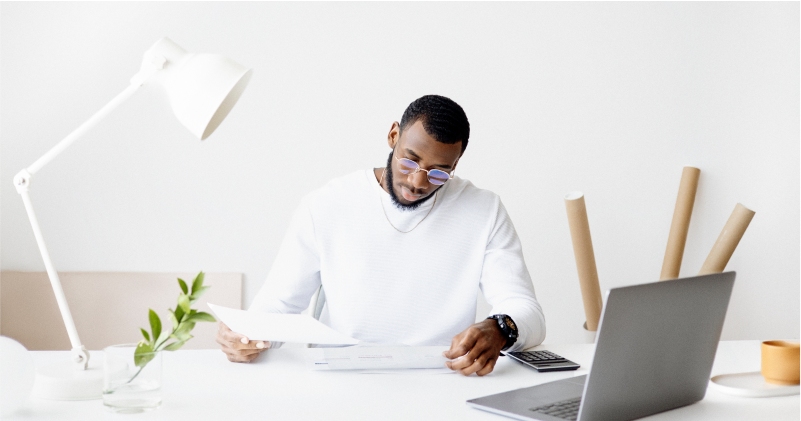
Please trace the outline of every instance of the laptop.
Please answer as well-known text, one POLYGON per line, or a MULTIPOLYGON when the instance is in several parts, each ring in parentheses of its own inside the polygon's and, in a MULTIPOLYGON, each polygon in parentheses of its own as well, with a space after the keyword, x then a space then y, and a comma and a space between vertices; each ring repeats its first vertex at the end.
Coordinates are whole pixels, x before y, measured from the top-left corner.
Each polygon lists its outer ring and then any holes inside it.
POLYGON ((735 278, 735 271, 611 289, 608 293, 599 326, 593 363, 588 374, 469 400, 466 404, 478 409, 522 420, 561 421, 565 420, 592 421, 616 421, 631 420, 695 403, 704 397, 735 278))

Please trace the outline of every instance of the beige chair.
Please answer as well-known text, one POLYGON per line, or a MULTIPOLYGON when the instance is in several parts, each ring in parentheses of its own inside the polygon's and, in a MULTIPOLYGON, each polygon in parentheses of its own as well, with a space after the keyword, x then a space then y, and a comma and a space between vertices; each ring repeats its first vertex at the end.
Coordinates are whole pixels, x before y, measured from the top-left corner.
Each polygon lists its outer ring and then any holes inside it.
MULTIPOLYGON (((196 273, 135 273, 113 272, 59 272, 63 288, 82 343, 90 350, 98 350, 110 345, 136 342, 143 338, 139 328, 149 331, 148 309, 152 309, 159 315, 164 328, 171 328, 168 308, 175 309, 180 288, 177 281, 178 276, 190 284, 196 273)), ((70 350, 71 345, 46 272, 25 272, 3 271, 0 275, 0 334, 17 340, 30 350, 70 350)), ((206 273, 204 285, 211 287, 193 307, 209 313, 208 302, 237 309, 241 309, 242 277, 241 273, 206 273)), ((182 349, 220 349, 214 339, 218 323, 197 323, 192 333, 195 337, 186 343, 182 349)))

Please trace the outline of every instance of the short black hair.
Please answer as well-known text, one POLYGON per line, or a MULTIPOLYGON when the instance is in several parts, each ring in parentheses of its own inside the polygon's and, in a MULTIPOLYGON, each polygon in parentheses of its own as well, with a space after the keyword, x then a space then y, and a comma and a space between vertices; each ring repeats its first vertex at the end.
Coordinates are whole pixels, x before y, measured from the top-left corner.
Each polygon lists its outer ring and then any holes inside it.
POLYGON ((467 147, 470 130, 469 122, 465 113, 461 106, 447 97, 436 95, 426 95, 415 100, 408 106, 403 114, 400 124, 400 132, 417 121, 421 121, 426 132, 439 142, 447 144, 462 142, 461 148, 463 153, 467 147))

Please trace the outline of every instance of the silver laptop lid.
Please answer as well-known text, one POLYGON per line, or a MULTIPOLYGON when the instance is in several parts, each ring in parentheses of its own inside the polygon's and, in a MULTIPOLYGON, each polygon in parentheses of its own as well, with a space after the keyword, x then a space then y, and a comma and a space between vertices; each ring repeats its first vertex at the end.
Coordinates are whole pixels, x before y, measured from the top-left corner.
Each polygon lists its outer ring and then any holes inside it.
POLYGON ((704 397, 735 278, 735 271, 612 289, 609 291, 599 327, 595 355, 585 385, 581 407, 578 419, 582 421, 603 421, 629 420, 691 404, 704 397))

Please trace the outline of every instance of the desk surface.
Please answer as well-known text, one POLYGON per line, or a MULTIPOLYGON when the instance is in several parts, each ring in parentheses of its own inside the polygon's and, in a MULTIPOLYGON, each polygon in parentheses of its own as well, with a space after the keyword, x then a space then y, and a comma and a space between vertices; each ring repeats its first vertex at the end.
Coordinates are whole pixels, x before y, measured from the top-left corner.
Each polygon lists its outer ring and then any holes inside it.
MULTIPOLYGON (((164 360, 164 386, 162 407, 154 411, 137 415, 116 415, 105 410, 100 400, 73 402, 49 401, 30 399, 22 409, 7 420, 49 419, 70 420, 106 419, 171 420, 251 419, 260 415, 274 419, 366 419, 407 420, 414 419, 503 420, 507 418, 470 408, 464 403, 468 399, 587 373, 594 347, 590 344, 550 345, 534 348, 551 350, 581 364, 583 368, 572 372, 539 373, 506 358, 501 358, 492 374, 484 377, 465 377, 455 374, 414 375, 410 374, 364 374, 342 371, 311 371, 304 364, 305 349, 282 349, 269 351, 253 364, 229 363, 219 350, 184 350, 166 353, 164 360)), ((729 396, 708 388, 705 398, 696 404, 652 416, 647 420, 799 420, 799 396, 764 398, 745 398, 729 396)), ((760 370, 760 341, 725 341, 720 343, 712 375, 760 370)), ((61 351, 38 351, 32 353, 37 364, 68 357, 68 353, 61 351)), ((102 358, 102 353, 93 351, 93 358, 102 358)))

